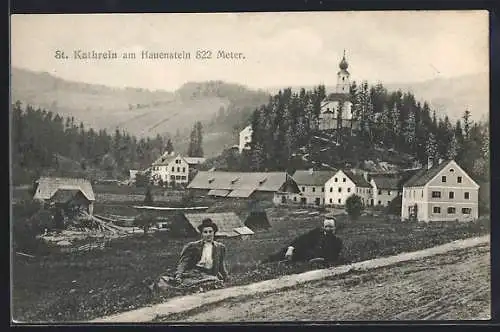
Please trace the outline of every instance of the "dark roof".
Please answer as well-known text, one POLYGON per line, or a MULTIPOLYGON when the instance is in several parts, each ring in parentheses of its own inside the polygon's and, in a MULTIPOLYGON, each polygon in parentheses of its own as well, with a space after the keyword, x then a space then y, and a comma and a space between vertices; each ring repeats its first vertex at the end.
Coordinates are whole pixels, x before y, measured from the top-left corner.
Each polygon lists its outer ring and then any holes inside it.
POLYGON ((349 100, 350 96, 348 93, 338 93, 334 92, 336 93, 331 93, 327 95, 324 101, 345 101, 349 100))
POLYGON ((335 175, 336 171, 317 171, 301 170, 297 170, 292 177, 298 185, 304 185, 321 186, 325 184, 329 179, 335 175))
MULTIPOLYGON (((185 213, 184 215, 193 228, 199 233, 198 226, 201 225, 203 219, 209 218, 217 225, 218 229, 216 235, 221 236, 225 236, 232 237, 241 235, 235 229, 247 228, 238 216, 233 212, 228 212, 226 213, 185 213)), ((249 235, 254 233, 250 230, 249 235)))
POLYGON ((354 174, 353 172, 349 171, 343 171, 355 184, 356 186, 363 187, 370 187, 371 189, 371 186, 365 179, 362 174, 354 174))
POLYGON ((371 176, 374 181, 377 187, 377 189, 402 189, 401 177, 397 176, 371 176))
POLYGON ((73 199, 77 195, 82 192, 78 189, 58 189, 50 199, 50 200, 55 202, 58 203, 65 203, 73 199))
POLYGON ((163 166, 167 165, 178 156, 174 154, 170 154, 167 152, 165 153, 152 163, 152 165, 157 166, 163 166))
POLYGON ((47 200, 51 198, 59 189, 72 190, 77 190, 81 191, 86 198, 91 201, 95 201, 95 198, 91 183, 88 180, 79 178, 69 178, 47 177, 41 177, 37 182, 37 188, 33 198, 36 199, 47 200))
POLYGON ((406 187, 418 187, 426 185, 426 184, 440 172, 452 161, 450 159, 439 164, 437 163, 429 169, 422 169, 410 178, 404 185, 406 187))

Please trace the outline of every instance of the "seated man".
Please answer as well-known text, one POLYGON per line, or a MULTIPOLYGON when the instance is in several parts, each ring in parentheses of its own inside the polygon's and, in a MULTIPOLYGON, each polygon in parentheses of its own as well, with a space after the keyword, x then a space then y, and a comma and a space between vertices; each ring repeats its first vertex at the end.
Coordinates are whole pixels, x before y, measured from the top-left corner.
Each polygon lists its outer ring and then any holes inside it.
POLYGON ((322 228, 317 228, 301 236, 294 241, 286 248, 281 251, 276 255, 273 255, 268 261, 282 260, 284 259, 290 261, 308 261, 312 263, 335 264, 341 262, 342 241, 335 235, 336 227, 336 223, 335 219, 325 219, 322 228))
POLYGON ((199 285, 207 283, 220 283, 227 280, 228 274, 225 264, 225 259, 226 249, 223 244, 214 240, 215 233, 218 231, 218 226, 210 219, 208 218, 203 220, 198 229, 201 233, 202 239, 197 241, 188 243, 182 250, 175 274, 174 278, 162 277, 163 281, 176 285, 187 287, 199 285))

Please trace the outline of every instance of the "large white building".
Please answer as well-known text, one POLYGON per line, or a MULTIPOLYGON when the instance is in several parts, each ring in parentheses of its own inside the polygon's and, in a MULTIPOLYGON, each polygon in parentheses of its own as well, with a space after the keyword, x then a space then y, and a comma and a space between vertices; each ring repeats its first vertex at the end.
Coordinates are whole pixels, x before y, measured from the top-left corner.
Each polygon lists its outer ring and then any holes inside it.
POLYGON ((401 215, 402 220, 415 220, 427 222, 432 221, 451 221, 455 220, 464 221, 477 219, 479 214, 478 208, 479 196, 479 185, 453 160, 441 162, 433 165, 431 160, 427 168, 421 170, 406 182, 403 187, 401 215))
POLYGON ((292 177, 295 181, 300 190, 300 193, 290 196, 290 199, 292 199, 293 203, 297 203, 320 206, 325 205, 325 183, 336 174, 336 171, 320 171, 311 169, 309 170, 297 170, 292 177))
POLYGON ((240 132, 239 137, 239 151, 241 154, 243 150, 248 149, 250 148, 249 144, 251 143, 252 137, 252 129, 251 125, 249 125, 246 127, 240 132))
POLYGON ((189 165, 186 161, 181 155, 167 152, 155 161, 150 168, 151 170, 151 179, 157 183, 161 180, 164 184, 170 184, 174 182, 182 184, 187 184, 189 180, 189 165))
POLYGON ((371 186, 362 174, 354 173, 350 171, 340 170, 325 183, 325 205, 345 205, 347 198, 352 195, 355 194, 361 197, 362 202, 365 206, 370 204, 372 193, 372 188, 371 186))

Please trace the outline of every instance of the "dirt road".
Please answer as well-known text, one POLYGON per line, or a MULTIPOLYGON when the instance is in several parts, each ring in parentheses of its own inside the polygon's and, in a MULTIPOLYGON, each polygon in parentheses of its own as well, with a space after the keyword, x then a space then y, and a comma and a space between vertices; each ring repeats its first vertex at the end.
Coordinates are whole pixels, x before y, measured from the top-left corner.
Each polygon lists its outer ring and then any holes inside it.
POLYGON ((237 298, 212 305, 205 306, 189 312, 165 317, 162 321, 214 322, 219 321, 233 322, 248 321, 291 321, 382 320, 419 320, 423 319, 444 320, 490 319, 490 254, 488 245, 449 253, 417 261, 369 271, 353 273, 340 277, 308 283, 285 291, 243 298, 237 298))

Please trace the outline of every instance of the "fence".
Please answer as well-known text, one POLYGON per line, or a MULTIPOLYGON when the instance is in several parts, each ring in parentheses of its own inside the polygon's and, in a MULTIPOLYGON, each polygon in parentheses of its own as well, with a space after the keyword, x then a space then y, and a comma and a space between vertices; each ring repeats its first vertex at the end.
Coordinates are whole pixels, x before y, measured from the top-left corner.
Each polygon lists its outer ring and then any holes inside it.
POLYGON ((95 241, 78 246, 70 247, 62 247, 61 246, 60 251, 64 253, 77 253, 88 252, 94 250, 102 250, 106 247, 107 247, 110 241, 111 240, 107 239, 105 240, 95 241))

